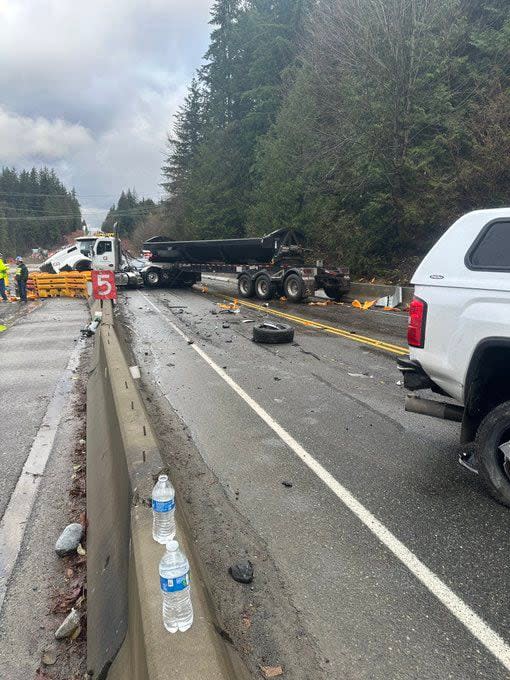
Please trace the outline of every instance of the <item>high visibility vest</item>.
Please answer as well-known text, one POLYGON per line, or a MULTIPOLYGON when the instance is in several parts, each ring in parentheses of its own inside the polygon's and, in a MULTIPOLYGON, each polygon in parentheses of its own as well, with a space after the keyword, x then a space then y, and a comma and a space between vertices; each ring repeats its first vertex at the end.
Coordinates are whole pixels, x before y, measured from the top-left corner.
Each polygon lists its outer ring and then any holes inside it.
POLYGON ((7 282, 8 276, 8 272, 9 268, 0 257, 0 280, 3 279, 7 282))

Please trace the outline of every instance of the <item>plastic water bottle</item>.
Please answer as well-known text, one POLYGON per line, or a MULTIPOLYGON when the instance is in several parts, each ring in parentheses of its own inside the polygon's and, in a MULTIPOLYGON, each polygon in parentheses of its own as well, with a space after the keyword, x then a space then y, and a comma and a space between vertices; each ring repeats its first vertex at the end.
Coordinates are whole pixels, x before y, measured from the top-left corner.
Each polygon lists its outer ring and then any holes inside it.
POLYGON ((193 622, 193 612, 190 588, 189 562, 181 550, 177 541, 171 539, 166 546, 166 552, 161 560, 159 568, 160 581, 163 598, 163 622, 166 629, 172 633, 179 631, 183 632, 189 629, 193 622))
POLYGON ((175 518, 175 491, 169 480, 167 475, 160 475, 158 481, 153 489, 152 496, 153 522, 153 537, 155 541, 164 545, 170 540, 174 538, 176 533, 175 518))

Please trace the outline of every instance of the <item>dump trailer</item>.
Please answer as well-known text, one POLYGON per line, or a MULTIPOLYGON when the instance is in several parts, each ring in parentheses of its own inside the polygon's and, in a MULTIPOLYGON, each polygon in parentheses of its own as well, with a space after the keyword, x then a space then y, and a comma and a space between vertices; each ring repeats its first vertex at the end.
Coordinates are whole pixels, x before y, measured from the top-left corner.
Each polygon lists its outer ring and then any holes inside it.
POLYGON ((337 301, 350 290, 349 270, 345 267, 330 269, 324 267, 321 262, 306 264, 304 238, 297 230, 281 229, 263 237, 219 240, 173 241, 163 237, 152 238, 144 244, 144 250, 149 253, 148 263, 141 271, 146 287, 190 287, 200 281, 203 273, 228 273, 237 275, 239 295, 244 298, 256 297, 261 300, 268 300, 274 297, 285 297, 294 303, 314 295, 318 289, 323 289, 328 297, 337 301))

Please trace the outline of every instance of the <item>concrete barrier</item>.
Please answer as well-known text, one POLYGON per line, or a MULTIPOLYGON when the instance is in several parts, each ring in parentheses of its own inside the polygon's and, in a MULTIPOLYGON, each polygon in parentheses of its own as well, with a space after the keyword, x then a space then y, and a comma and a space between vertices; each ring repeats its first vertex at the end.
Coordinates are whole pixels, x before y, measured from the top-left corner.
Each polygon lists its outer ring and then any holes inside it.
MULTIPOLYGON (((390 296, 394 294, 396 286, 394 285, 382 284, 373 284, 361 282, 352 282, 350 291, 346 296, 346 300, 352 300, 357 299, 363 302, 366 301, 378 299, 386 296, 390 296)), ((402 302, 403 306, 408 306, 412 299, 414 294, 414 287, 410 286, 402 287, 402 302)))
POLYGON ((87 392, 87 501, 88 617, 87 662, 90 676, 96 680, 169 680, 173 678, 214 680, 248 677, 242 664, 218 633, 219 627, 215 621, 197 556, 182 529, 187 524, 181 512, 178 516, 178 538, 190 559, 195 623, 186 634, 170 634, 163 628, 158 566, 164 549, 152 540, 152 515, 150 497, 154 480, 162 470, 172 475, 164 466, 136 384, 132 377, 115 329, 111 303, 104 303, 102 324, 97 334, 94 361, 87 392))

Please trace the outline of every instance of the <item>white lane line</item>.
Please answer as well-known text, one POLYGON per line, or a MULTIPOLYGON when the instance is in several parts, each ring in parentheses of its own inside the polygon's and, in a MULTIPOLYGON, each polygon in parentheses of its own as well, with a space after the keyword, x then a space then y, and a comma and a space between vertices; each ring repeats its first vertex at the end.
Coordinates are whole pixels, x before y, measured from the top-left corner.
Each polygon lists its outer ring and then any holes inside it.
MULTIPOLYGON (((316 460, 221 368, 197 345, 193 343, 192 347, 204 360, 245 402, 317 476, 338 498, 378 539, 472 634, 506 669, 510 671, 510 646, 481 618, 384 525, 316 460)), ((187 343, 191 340, 148 298, 141 294, 146 300, 187 343)))
POLYGON ((72 351, 66 368, 59 380, 35 438, 8 505, 0 522, 0 611, 1 611, 7 590, 7 585, 21 548, 25 531, 45 468, 53 447, 57 430, 66 404, 73 385, 72 379, 73 371, 77 368, 84 342, 80 339, 72 351))

